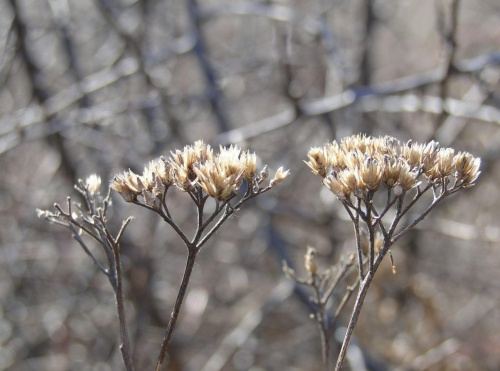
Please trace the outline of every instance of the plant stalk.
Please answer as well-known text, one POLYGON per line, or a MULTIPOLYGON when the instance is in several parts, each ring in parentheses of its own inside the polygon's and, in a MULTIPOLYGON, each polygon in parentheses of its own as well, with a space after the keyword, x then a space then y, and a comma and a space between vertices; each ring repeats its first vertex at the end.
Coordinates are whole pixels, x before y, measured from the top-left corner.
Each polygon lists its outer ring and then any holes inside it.
POLYGON ((367 272, 365 279, 361 283, 358 292, 356 300, 350 320, 348 326, 336 364, 335 371, 339 371, 342 369, 347 352, 348 347, 356 324, 359 317, 360 312, 369 287, 374 275, 375 274, 371 272, 367 272))
POLYGON ((130 343, 129 338, 126 321, 125 305, 124 300, 122 277, 122 272, 119 248, 118 244, 114 243, 112 246, 115 262, 116 282, 116 289, 115 293, 117 304, 117 310, 119 319, 121 344, 119 346, 125 366, 127 371, 134 371, 133 361, 132 360, 130 343))
POLYGON ((175 327, 187 288, 189 281, 194 265, 197 253, 197 251, 194 247, 189 249, 186 265, 183 277, 179 291, 177 297, 176 302, 172 311, 170 320, 169 321, 164 339, 163 339, 157 365, 155 371, 161 371, 163 362, 165 357, 167 353, 168 345, 175 327))

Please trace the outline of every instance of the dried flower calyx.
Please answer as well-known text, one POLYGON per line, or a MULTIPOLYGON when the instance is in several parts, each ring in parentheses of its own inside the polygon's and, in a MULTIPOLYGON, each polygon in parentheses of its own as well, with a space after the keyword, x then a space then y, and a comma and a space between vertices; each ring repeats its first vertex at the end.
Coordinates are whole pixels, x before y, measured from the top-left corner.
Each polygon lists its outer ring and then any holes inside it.
MULTIPOLYGON (((191 145, 185 146, 183 150, 172 152, 169 159, 162 158, 151 162, 140 176, 130 171, 116 175, 111 182, 111 188, 121 194, 125 201, 134 203, 141 194, 146 202, 150 207, 155 207, 155 202, 166 194, 169 187, 173 185, 186 192, 201 190, 207 195, 221 201, 226 200, 235 195, 245 180, 253 193, 259 193, 264 189, 259 186, 267 177, 267 167, 259 173, 257 169, 257 158, 255 154, 248 151, 243 151, 235 145, 228 148, 220 147, 219 153, 214 153, 213 149, 200 140, 191 145)), ((290 172, 280 168, 268 187, 273 187, 285 179, 290 172)))
POLYGON ((441 184, 445 181, 450 181, 449 177, 454 176, 456 186, 467 188, 473 185, 479 174, 480 159, 466 152, 459 152, 456 156, 453 148, 440 148, 438 143, 434 141, 426 144, 419 144, 410 142, 403 144, 396 139, 388 136, 375 138, 359 134, 342 139, 339 144, 335 141, 327 144, 323 148, 316 147, 309 149, 307 165, 311 168, 313 173, 322 177, 324 185, 334 193, 339 199, 344 200, 352 195, 362 198, 369 192, 376 192, 382 185, 400 195, 419 185, 421 175, 430 182, 441 184))

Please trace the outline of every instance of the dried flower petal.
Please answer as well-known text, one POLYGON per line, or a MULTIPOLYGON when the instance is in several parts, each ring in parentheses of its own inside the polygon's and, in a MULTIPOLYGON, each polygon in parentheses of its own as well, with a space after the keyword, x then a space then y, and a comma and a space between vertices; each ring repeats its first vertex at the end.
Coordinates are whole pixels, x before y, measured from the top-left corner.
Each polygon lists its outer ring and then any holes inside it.
POLYGON ((304 257, 304 263, 306 271, 310 274, 314 276, 317 272, 317 267, 318 269, 316 258, 316 249, 308 245, 307 250, 307 251, 304 257))
POLYGON ((91 174, 86 180, 85 184, 85 188, 92 194, 94 193, 98 193, 100 191, 101 183, 101 178, 96 174, 91 174))
POLYGON ((273 179, 271 180, 270 185, 271 187, 275 187, 276 186, 280 183, 287 178, 290 173, 290 170, 283 171, 283 167, 280 167, 276 172, 276 173, 273 179))

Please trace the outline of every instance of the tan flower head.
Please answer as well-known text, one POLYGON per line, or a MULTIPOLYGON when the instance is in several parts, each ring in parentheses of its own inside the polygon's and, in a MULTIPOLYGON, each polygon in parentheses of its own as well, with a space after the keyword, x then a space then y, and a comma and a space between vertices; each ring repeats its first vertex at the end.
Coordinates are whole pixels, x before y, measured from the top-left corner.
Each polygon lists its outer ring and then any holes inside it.
POLYGON ((275 187, 276 186, 288 177, 290 173, 290 170, 283 171, 283 167, 280 167, 276 172, 276 173, 273 179, 271 180, 270 185, 271 187, 275 187))
POLYGON ((420 184, 418 177, 423 174, 429 182, 438 182, 443 178, 455 173, 459 186, 466 187, 473 184, 479 174, 479 159, 475 159, 472 155, 463 152, 454 157, 454 150, 450 148, 440 148, 439 143, 434 141, 424 144, 409 142, 405 144, 390 136, 374 138, 360 134, 341 139, 340 145, 335 142, 328 143, 323 147, 312 147, 308 153, 309 162, 305 162, 314 173, 323 177, 323 184, 341 199, 345 200, 351 195, 361 198, 365 197, 367 191, 376 192, 382 183, 389 188, 393 188, 396 195, 401 195, 420 184), (328 174, 331 168, 332 173, 328 174))
POLYGON ((339 173, 339 178, 346 188, 349 194, 353 194, 357 197, 362 197, 366 188, 366 186, 362 180, 358 169, 347 169, 339 173))
POLYGON ((359 150, 360 152, 365 153, 367 148, 367 144, 369 144, 369 141, 365 134, 359 134, 348 137, 342 139, 340 145, 340 149, 345 153, 353 151, 355 152, 359 150))
POLYGON ((244 152, 240 155, 240 161, 243 167, 244 167, 243 178, 248 181, 252 181, 256 176, 257 160, 256 155, 255 153, 251 153, 248 151, 244 152))
POLYGON ((308 245, 307 250, 307 251, 304 257, 304 265, 306 270, 309 274, 314 275, 317 273, 318 265, 317 267, 316 253, 316 249, 308 245))
POLYGON ((330 142, 332 143, 327 143, 324 148, 326 154, 325 156, 330 166, 335 170, 341 170, 345 169, 345 161, 344 157, 345 155, 336 141, 330 142))
POLYGON ((171 186, 174 182, 174 178, 172 173, 170 164, 163 156, 159 159, 150 163, 150 170, 155 173, 161 182, 167 187, 171 186))
POLYGON ((422 170, 426 173, 432 169, 435 165, 437 160, 439 149, 439 143, 435 141, 432 141, 425 145, 422 150, 421 161, 420 167, 421 165, 422 170))
POLYGON ((408 164, 404 163, 400 163, 398 184, 402 189, 402 191, 406 192, 410 190, 419 185, 417 178, 419 174, 416 170, 412 170, 408 164))
POLYGON ((388 188, 394 188, 398 183, 402 164, 404 163, 400 160, 385 154, 384 159, 384 166, 382 174, 382 180, 388 188))
POLYGON ((240 158, 241 150, 239 147, 230 145, 232 146, 228 147, 230 148, 220 147, 220 151, 218 155, 216 155, 216 161, 224 170, 228 174, 240 174, 245 171, 245 167, 240 158))
POLYGON ((364 161, 365 157, 365 154, 360 151, 358 151, 354 150, 349 152, 344 155, 344 164, 343 169, 349 168, 350 169, 359 169, 362 165, 364 161))
POLYGON ((327 177, 323 180, 323 184, 333 193, 341 200, 347 199, 351 194, 352 190, 348 187, 340 180, 337 172, 334 172, 327 177))
POLYGON ((376 191, 379 187, 381 182, 383 173, 382 172, 382 167, 376 159, 372 157, 368 157, 364 162, 360 168, 360 175, 361 179, 368 190, 372 191, 376 191))
POLYGON ((317 147, 314 147, 309 150, 308 155, 309 161, 305 163, 310 167, 313 173, 320 176, 324 178, 327 176, 329 166, 330 166, 328 159, 328 148, 326 147, 321 148, 317 147))
POLYGON ((206 194, 218 200, 225 200, 234 194, 237 190, 240 182, 239 178, 242 174, 227 174, 220 166, 220 165, 212 161, 208 161, 196 168, 194 170, 198 178, 198 184, 202 187, 206 194))
POLYGON ((101 183, 101 178, 96 174, 92 174, 86 179, 85 184, 85 188, 92 194, 97 193, 100 191, 101 183))
POLYGON ((188 190, 192 188, 196 179, 196 175, 194 169, 196 165, 204 162, 213 159, 213 152, 210 146, 204 144, 203 141, 200 140, 195 142, 193 146, 185 146, 183 151, 178 150, 172 154, 170 161, 173 175, 175 179, 175 184, 180 188, 184 190, 188 190))
POLYGON ((425 173, 432 178, 439 178, 449 176, 454 170, 454 149, 450 148, 440 148, 437 152, 436 161, 435 165, 430 169, 425 173))
POLYGON ((466 152, 460 152, 453 158, 453 165, 455 172, 455 176, 458 181, 463 181, 464 186, 467 187, 472 186, 477 178, 481 172, 479 171, 480 163, 480 158, 474 158, 470 153, 466 152))
POLYGON ((126 202, 132 202, 136 200, 137 196, 141 194, 144 187, 138 175, 129 170, 129 171, 116 175, 111 182, 110 187, 121 195, 126 202))
POLYGON ((420 168, 422 161, 422 157, 425 146, 426 145, 410 142, 403 146, 402 156, 408 163, 412 168, 420 168))

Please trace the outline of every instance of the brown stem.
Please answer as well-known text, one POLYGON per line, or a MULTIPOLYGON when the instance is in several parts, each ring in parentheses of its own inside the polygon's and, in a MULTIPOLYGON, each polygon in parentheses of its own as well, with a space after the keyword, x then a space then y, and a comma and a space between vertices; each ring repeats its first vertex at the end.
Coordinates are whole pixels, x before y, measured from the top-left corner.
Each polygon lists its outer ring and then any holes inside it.
POLYGON ((348 326, 336 364, 335 371, 341 371, 347 352, 351 337, 360 314, 362 306, 375 272, 368 271, 364 279, 361 283, 358 292, 356 300, 350 320, 348 326))
POLYGON ((329 369, 329 338, 324 323, 323 319, 321 316, 322 323, 319 323, 319 319, 318 322, 318 326, 320 334, 321 339, 322 353, 322 357, 324 369, 326 371, 330 370, 329 369))
POLYGON ((117 303, 117 308, 119 319, 121 344, 120 345, 120 349, 125 366, 127 371, 134 371, 133 361, 132 361, 130 344, 126 321, 125 305, 124 300, 122 278, 122 272, 119 249, 119 244, 113 244, 112 247, 115 261, 116 283, 116 290, 115 294, 117 303))
POLYGON ((314 289, 315 297, 316 302, 317 306, 315 317, 318 327, 320 334, 321 343, 322 351, 322 358, 324 369, 325 371, 329 371, 329 344, 328 329, 325 322, 325 314, 324 316, 325 308, 325 302, 322 301, 320 289, 316 279, 316 275, 312 275, 311 278, 312 285, 314 289))
POLYGON ((183 278, 181 284, 177 297, 176 302, 172 311, 170 321, 169 321, 165 336, 162 342, 160 353, 155 371, 161 371, 163 362, 166 355, 169 343, 176 324, 177 320, 183 301, 194 265, 196 257, 197 251, 195 248, 189 248, 189 251, 183 278))

